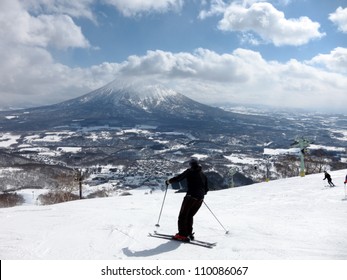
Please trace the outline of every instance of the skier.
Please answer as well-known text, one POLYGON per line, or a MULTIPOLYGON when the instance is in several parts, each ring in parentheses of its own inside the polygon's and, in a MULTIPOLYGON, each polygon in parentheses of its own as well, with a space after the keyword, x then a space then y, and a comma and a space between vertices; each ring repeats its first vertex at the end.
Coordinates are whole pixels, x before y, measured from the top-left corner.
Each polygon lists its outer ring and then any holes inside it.
POLYGON ((347 174, 345 178, 344 185, 346 185, 347 183, 347 174))
POLYGON ((178 232, 173 238, 181 241, 188 242, 194 239, 193 232, 193 218, 200 208, 203 202, 204 197, 208 191, 208 184, 206 175, 203 173, 202 168, 197 159, 193 158, 189 162, 190 168, 186 169, 183 173, 168 180, 165 181, 166 185, 181 181, 186 178, 187 182, 187 191, 186 195, 183 200, 179 214, 178 221, 178 232))
POLYGON ((324 171, 325 175, 324 179, 323 180, 327 179, 328 182, 331 187, 334 187, 335 186, 332 181, 330 174, 326 171, 324 171))

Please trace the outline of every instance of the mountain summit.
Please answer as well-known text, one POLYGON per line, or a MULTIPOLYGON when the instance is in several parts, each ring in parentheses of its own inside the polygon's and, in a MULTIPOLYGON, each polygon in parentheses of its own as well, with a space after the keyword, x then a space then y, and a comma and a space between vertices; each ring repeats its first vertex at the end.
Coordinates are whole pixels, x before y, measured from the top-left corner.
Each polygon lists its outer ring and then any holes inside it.
POLYGON ((0 125, 4 128, 10 127, 13 130, 44 129, 52 128, 58 126, 89 126, 98 125, 121 126, 146 125, 178 127, 194 126, 215 127, 215 121, 224 118, 230 118, 231 114, 220 109, 199 103, 171 89, 166 88, 160 85, 131 84, 122 82, 116 80, 100 88, 82 96, 58 104, 19 111, 14 111, 10 113, 17 116, 10 120, 5 118, 5 113, 0 114, 0 125))
POLYGON ((123 84, 117 81, 114 81, 91 93, 87 94, 87 96, 98 96, 102 95, 104 96, 111 95, 114 97, 132 98, 144 100, 149 99, 165 100, 166 97, 181 95, 173 90, 158 84, 123 84))
POLYGON ((160 85, 128 85, 130 84, 123 85, 118 82, 114 81, 106 85, 81 97, 62 103, 65 104, 71 102, 77 102, 81 104, 91 102, 98 101, 96 102, 104 101, 111 102, 112 105, 117 105, 123 102, 127 103, 128 102, 139 107, 148 108, 145 104, 151 105, 148 107, 155 107, 161 103, 170 102, 170 98, 175 98, 177 99, 180 94, 171 89, 168 89, 160 85))
POLYGON ((98 89, 80 97, 58 104, 59 107, 72 106, 82 107, 85 106, 92 105, 95 110, 102 108, 107 108, 114 112, 115 109, 142 110, 149 113, 157 110, 166 110, 168 106, 173 107, 174 110, 177 105, 181 106, 187 103, 195 102, 194 101, 175 91, 164 87, 160 85, 123 84, 116 81, 114 81, 98 89))

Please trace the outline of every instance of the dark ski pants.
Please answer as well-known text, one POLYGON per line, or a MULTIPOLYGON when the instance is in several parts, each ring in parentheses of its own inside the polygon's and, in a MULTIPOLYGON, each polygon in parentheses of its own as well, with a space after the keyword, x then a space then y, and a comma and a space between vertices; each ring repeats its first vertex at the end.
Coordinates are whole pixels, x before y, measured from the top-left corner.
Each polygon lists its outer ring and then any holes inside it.
POLYGON ((181 207, 178 219, 178 226, 179 234, 183 236, 188 236, 192 234, 193 228, 193 218, 196 213, 197 213, 201 206, 203 201, 202 199, 196 199, 189 195, 188 195, 186 196, 185 196, 183 201, 181 207))

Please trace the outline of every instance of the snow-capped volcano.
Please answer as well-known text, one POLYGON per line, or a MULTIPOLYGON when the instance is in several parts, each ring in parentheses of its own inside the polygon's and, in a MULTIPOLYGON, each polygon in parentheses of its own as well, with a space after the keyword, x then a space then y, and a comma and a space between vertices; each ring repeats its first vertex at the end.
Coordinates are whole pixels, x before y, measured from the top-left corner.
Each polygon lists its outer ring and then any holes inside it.
POLYGON ((129 110, 131 106, 132 108, 142 109, 147 112, 152 112, 156 107, 162 106, 162 110, 166 109, 168 105, 175 109, 177 105, 181 106, 185 103, 190 103, 192 100, 173 90, 163 87, 162 85, 136 84, 123 83, 118 81, 114 81, 106 85, 81 97, 65 102, 60 104, 64 106, 68 105, 69 106, 74 105, 81 106, 91 103, 95 105, 100 105, 108 107, 113 106, 113 107, 126 106, 129 110))
POLYGON ((127 100, 134 104, 138 104, 140 106, 141 104, 150 103, 154 105, 154 106, 166 101, 169 99, 174 97, 177 98, 180 94, 175 91, 171 89, 166 88, 160 85, 143 85, 127 84, 123 84, 117 81, 114 81, 92 92, 81 97, 76 99, 82 103, 87 102, 103 99, 107 99, 109 101, 113 101, 113 105, 127 100))
MULTIPOLYGON (((100 125, 123 126, 140 124, 157 125, 155 126, 168 125, 198 126, 203 123, 207 128, 211 121, 219 120, 224 117, 230 118, 231 114, 220 109, 199 103, 175 91, 156 84, 150 84, 128 83, 116 80, 100 88, 82 96, 57 104, 23 111, 16 111, 17 118, 11 122, 11 128, 21 126, 21 129, 32 129, 36 127, 45 128, 51 128, 56 126, 77 125, 100 125)), ((0 123, 3 127, 7 127, 8 123, 0 123)))

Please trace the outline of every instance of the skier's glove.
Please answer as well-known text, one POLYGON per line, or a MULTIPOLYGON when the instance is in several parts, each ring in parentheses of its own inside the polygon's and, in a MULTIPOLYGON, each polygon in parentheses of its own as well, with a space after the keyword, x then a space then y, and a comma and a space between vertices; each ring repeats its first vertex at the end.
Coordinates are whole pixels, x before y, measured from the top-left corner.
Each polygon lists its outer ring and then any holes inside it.
POLYGON ((166 179, 165 183, 167 187, 169 184, 170 184, 168 179, 167 181, 166 179))

